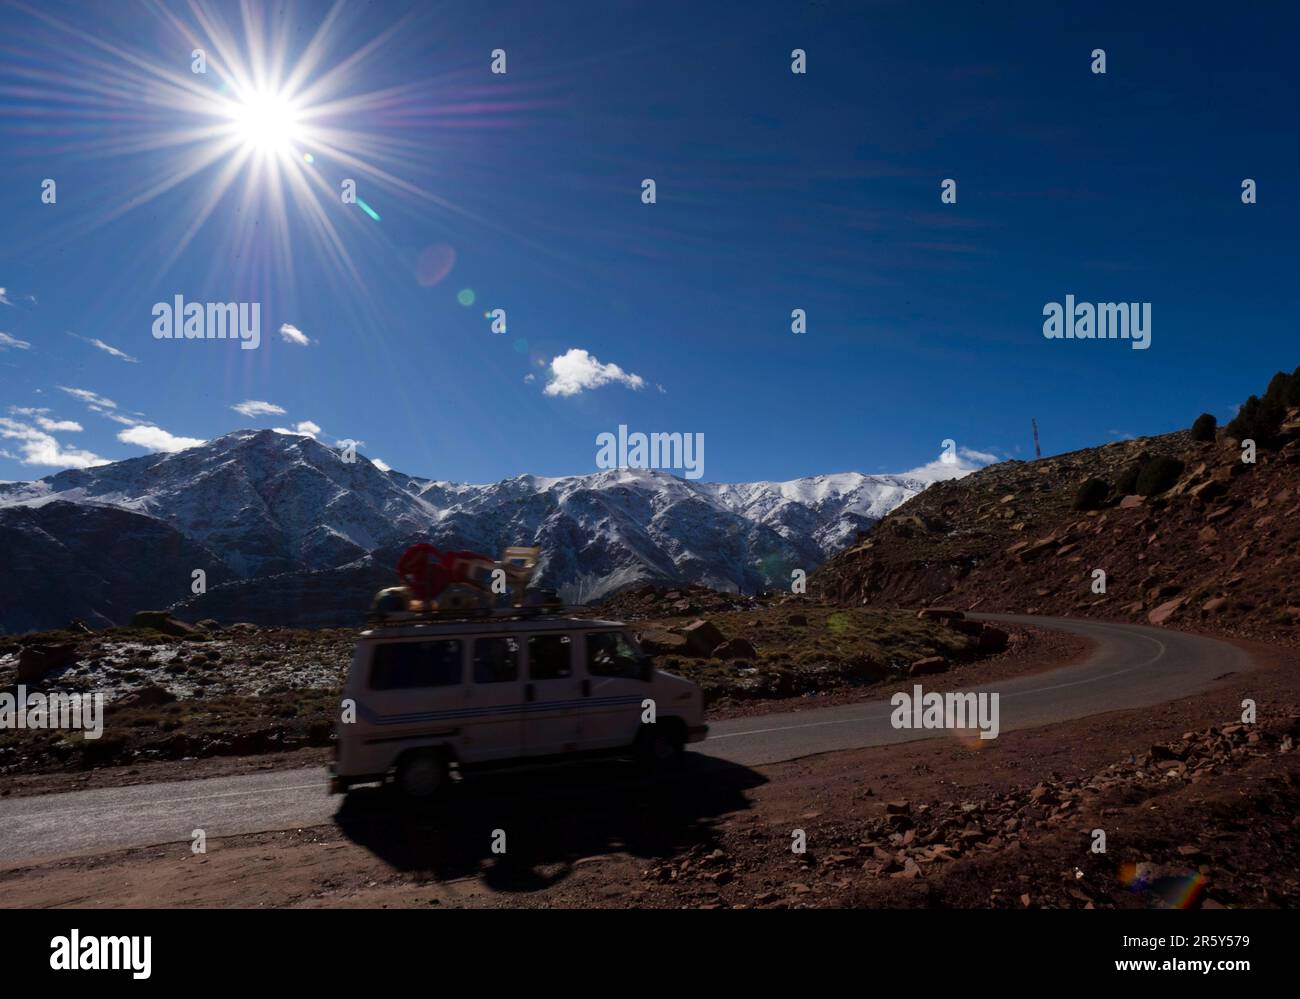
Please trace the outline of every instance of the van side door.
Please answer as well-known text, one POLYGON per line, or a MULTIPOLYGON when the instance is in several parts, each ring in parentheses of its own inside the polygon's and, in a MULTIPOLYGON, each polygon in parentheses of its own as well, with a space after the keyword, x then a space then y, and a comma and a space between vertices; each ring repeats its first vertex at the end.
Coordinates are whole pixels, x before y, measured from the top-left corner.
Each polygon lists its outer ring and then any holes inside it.
POLYGON ((577 673, 572 636, 561 633, 520 633, 525 645, 527 677, 523 718, 523 754, 529 756, 555 755, 576 751, 580 746, 580 732, 582 701, 582 683, 577 673))
POLYGON ((469 674, 465 688, 461 757, 466 763, 516 758, 522 754, 523 736, 524 683, 520 638, 516 635, 476 636, 468 640, 470 644, 469 674))

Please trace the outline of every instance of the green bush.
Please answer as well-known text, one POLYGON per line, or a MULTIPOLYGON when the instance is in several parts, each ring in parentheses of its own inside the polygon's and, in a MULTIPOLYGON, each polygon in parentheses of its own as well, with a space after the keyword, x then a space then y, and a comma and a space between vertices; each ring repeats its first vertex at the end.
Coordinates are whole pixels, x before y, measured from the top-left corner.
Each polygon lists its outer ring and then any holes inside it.
POLYGON ((1098 478, 1092 477, 1084 481, 1078 488, 1073 505, 1074 510, 1093 510, 1099 508, 1108 496, 1111 488, 1108 483, 1098 478))
POLYGON ((1193 423, 1191 429, 1191 436, 1195 441, 1212 442, 1216 439, 1217 421, 1213 414, 1203 413, 1193 423))
POLYGON ((1185 465, 1182 461, 1164 456, 1157 456, 1146 463, 1142 468, 1137 481, 1137 494, 1144 496, 1152 496, 1164 492, 1173 486, 1182 474, 1185 465))

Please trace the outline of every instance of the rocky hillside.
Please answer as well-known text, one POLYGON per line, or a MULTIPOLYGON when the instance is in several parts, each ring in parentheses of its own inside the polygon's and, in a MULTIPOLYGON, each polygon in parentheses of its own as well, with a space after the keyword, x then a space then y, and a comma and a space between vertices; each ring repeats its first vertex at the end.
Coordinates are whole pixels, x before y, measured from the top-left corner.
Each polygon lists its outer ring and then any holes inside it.
POLYGON ((1198 440, 1188 431, 1116 443, 1029 462, 1012 461, 984 468, 959 481, 939 483, 888 515, 865 541, 831 559, 810 578, 810 592, 839 603, 911 607, 935 604, 990 611, 1094 616, 1290 642, 1300 641, 1300 408, 1286 408, 1268 429, 1268 446, 1259 446, 1254 463, 1244 462, 1235 424, 1198 440))

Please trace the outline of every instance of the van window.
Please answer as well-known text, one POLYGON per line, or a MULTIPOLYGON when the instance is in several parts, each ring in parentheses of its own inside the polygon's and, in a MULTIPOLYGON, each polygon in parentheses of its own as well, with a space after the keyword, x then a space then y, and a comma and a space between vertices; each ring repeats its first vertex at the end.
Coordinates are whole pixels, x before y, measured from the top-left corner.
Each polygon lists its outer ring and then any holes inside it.
POLYGON ((586 636, 587 664, 589 674, 595 676, 640 679, 645 677, 644 656, 630 643, 621 631, 589 632, 586 636))
POLYGON ((462 675, 461 644, 458 639, 433 641, 383 643, 375 647, 371 669, 370 688, 377 691, 447 686, 460 684, 462 675))
POLYGON ((544 680, 568 677, 572 674, 571 653, 571 642, 569 636, 548 634, 529 636, 529 674, 531 680, 544 680))
POLYGON ((518 679, 518 656, 519 644, 516 639, 509 637, 489 637, 474 639, 473 666, 473 679, 475 684, 484 684, 514 681, 518 679))

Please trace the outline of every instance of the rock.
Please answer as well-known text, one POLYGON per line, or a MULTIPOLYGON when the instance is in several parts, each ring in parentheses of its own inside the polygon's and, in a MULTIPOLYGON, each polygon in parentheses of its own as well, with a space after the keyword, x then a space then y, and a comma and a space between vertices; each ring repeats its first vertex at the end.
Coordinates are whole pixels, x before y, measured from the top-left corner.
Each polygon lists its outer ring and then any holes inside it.
POLYGON ((978 651, 984 654, 993 654, 1002 652, 1007 648, 1009 640, 1009 634, 1004 630, 988 624, 984 624, 979 636, 978 651))
POLYGON ((116 701, 114 706, 123 708, 128 707, 154 707, 176 701, 176 697, 163 687, 152 684, 148 684, 116 701))
POLYGON ((735 638, 724 642, 717 646, 711 653, 714 658, 726 659, 730 660, 735 659, 753 660, 758 658, 758 653, 754 646, 747 640, 743 638, 735 638))
POLYGON ((912 677, 937 674, 946 672, 949 665, 945 658, 938 656, 922 658, 911 665, 907 674, 912 677))
POLYGON ((32 683, 38 681, 51 671, 71 665, 77 659, 76 646, 70 643, 53 645, 34 645, 24 646, 19 653, 17 672, 18 683, 32 683))
POLYGON ((918 619, 946 620, 959 619, 965 618, 964 612, 950 607, 927 607, 921 609, 916 615, 918 619))
POLYGON ((724 637, 715 625, 704 619, 699 619, 684 627, 681 631, 686 640, 687 651, 696 656, 705 657, 710 655, 712 651, 725 641, 724 637))
POLYGON ((682 654, 686 651, 687 639, 682 635, 660 629, 647 629, 639 634, 639 641, 643 649, 651 655, 682 654))
POLYGON ((94 633, 92 629, 83 621, 79 619, 73 619, 67 626, 65 630, 75 633, 85 635, 90 635, 94 633))
POLYGON ((172 617, 165 611, 139 611, 131 619, 130 626, 134 628, 146 628, 177 637, 184 637, 197 633, 199 629, 195 627, 172 617))
POLYGON ((1131 509, 1136 508, 1142 505, 1144 501, 1143 497, 1139 495, 1131 495, 1123 498, 1119 505, 1119 509, 1131 509))
POLYGON ((910 801, 906 800, 897 800, 886 803, 886 815, 908 815, 911 811, 910 801))
POLYGON ((1200 542, 1204 544, 1208 544, 1217 540, 1219 536, 1218 531, 1212 526, 1207 525, 1199 531, 1197 537, 1200 542))
POLYGON ((1202 611, 1206 613, 1215 613, 1224 607, 1228 601, 1226 597, 1217 597, 1207 600, 1202 606, 1202 611))
POLYGON ((208 618, 197 622, 197 627, 210 632, 214 632, 220 630, 220 625, 218 621, 212 618, 208 618))
POLYGON ((1149 623, 1153 625, 1160 625, 1172 617, 1185 601, 1186 597, 1177 597, 1158 606, 1147 614, 1149 623))

